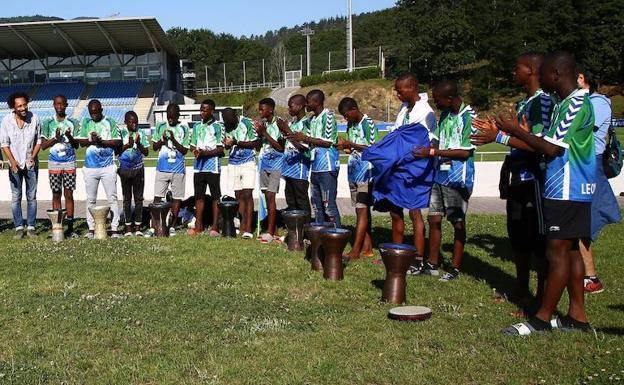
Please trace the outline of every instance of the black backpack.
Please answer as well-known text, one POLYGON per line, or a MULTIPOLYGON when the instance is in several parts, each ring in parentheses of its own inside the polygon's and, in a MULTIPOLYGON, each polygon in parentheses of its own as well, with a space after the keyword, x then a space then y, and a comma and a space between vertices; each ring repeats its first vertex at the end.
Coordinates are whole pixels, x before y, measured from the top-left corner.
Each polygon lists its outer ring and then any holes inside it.
POLYGON ((607 134, 605 150, 603 154, 603 167, 605 175, 610 179, 619 175, 623 166, 623 161, 621 144, 617 137, 614 127, 611 125, 608 130, 608 134, 607 134))

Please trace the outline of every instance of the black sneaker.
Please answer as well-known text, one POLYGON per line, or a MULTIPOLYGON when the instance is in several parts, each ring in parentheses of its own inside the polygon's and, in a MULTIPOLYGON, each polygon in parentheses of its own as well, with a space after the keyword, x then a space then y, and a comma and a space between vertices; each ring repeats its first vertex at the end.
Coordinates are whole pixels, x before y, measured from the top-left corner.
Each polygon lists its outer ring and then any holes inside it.
POLYGON ((416 259, 409 267, 406 274, 408 276, 417 276, 421 274, 423 270, 423 261, 418 259, 416 259))
POLYGON ((428 262, 426 262, 423 267, 421 273, 422 275, 439 276, 439 272, 438 265, 435 265, 428 262))
POLYGON ((447 282, 458 278, 460 273, 458 269, 451 267, 448 272, 443 275, 438 281, 447 282))

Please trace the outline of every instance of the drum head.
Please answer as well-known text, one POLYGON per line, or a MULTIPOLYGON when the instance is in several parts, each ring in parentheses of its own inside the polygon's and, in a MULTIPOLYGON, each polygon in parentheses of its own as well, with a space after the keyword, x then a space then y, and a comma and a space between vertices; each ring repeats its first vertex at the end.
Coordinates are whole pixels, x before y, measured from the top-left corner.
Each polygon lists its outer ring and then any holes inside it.
POLYGON ((403 306, 390 309, 388 314, 388 318, 395 320, 404 321, 423 321, 431 317, 432 311, 430 308, 422 306, 403 306))

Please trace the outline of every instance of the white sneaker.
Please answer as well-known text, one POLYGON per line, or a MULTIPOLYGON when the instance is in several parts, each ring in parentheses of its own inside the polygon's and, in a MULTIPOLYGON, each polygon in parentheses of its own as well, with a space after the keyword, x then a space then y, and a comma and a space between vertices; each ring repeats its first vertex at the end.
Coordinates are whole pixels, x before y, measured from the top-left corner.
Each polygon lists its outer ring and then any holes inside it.
POLYGON ((89 231, 85 234, 85 238, 90 239, 94 239, 94 233, 93 233, 89 231))
POLYGON ((169 236, 171 237, 176 236, 177 233, 176 232, 175 228, 171 227, 169 230, 169 236))
POLYGON ((117 232, 113 232, 111 235, 111 239, 118 239, 122 238, 122 235, 121 234, 117 232))
POLYGON ((254 238, 253 234, 248 232, 244 232, 242 235, 242 239, 252 239, 254 238))
POLYGON ((153 237, 155 233, 155 230, 152 228, 148 229, 144 234, 144 237, 149 238, 149 237, 153 237))
POLYGON ((132 232, 126 232, 124 235, 124 237, 131 237, 133 235, 132 232))

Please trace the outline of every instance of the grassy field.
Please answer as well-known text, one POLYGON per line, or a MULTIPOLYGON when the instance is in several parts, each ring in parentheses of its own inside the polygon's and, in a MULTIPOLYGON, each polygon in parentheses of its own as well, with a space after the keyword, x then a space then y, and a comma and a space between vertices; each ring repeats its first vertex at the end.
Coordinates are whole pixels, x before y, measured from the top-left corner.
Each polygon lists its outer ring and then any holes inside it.
MULTIPOLYGON (((0 384, 595 384, 624 382, 624 270, 621 259, 623 225, 609 227, 595 247, 599 272, 606 285, 605 293, 587 296, 587 308, 595 331, 586 334, 557 332, 528 338, 503 337, 498 330, 519 320, 509 315, 516 307, 505 300, 515 276, 505 235, 503 216, 472 215, 468 218, 469 239, 461 278, 446 284, 429 277, 408 278, 408 303, 431 306, 435 315, 424 323, 399 323, 385 318, 390 305, 378 304, 384 268, 364 260, 349 265, 342 282, 327 282, 304 261, 301 253, 290 253, 278 245, 262 245, 255 241, 178 237, 170 239, 130 239, 102 241, 73 240, 55 245, 44 239, 14 242, 6 222, 0 237, 0 384)), ((384 217, 374 217, 375 243, 389 239, 389 221, 384 217)), ((445 224, 444 253, 448 259, 451 237, 445 224)), ((347 217, 347 226, 353 225, 353 217, 347 217)), ((565 298, 559 308, 566 310, 565 298)))

